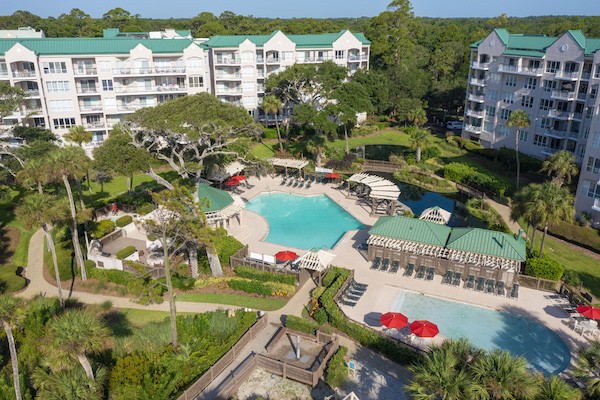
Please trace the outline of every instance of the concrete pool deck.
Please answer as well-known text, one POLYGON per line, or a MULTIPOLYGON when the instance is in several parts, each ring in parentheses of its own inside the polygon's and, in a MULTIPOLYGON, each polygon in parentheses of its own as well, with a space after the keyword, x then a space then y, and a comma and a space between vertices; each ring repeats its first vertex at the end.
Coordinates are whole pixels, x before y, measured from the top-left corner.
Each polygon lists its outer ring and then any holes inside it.
MULTIPOLYGON (((549 293, 521 287, 519 291, 519 299, 515 300, 465 289, 458 287, 441 284, 442 276, 436 275, 433 281, 428 281, 402 276, 403 269, 394 274, 370 269, 371 264, 356 249, 368 236, 368 231, 378 218, 369 216, 370 207, 358 203, 356 199, 346 199, 346 192, 336 189, 334 185, 315 183, 309 188, 300 188, 281 186, 282 177, 250 177, 251 188, 244 189, 240 196, 246 201, 261 193, 273 191, 308 195, 326 194, 363 224, 365 228, 360 230, 348 231, 330 251, 336 255, 333 265, 355 270, 355 280, 369 285, 366 292, 354 307, 341 306, 343 310, 352 320, 369 325, 375 325, 368 314, 389 312, 398 295, 403 289, 498 310, 511 312, 537 321, 557 333, 565 342, 573 354, 580 348, 588 344, 592 338, 575 332, 567 326, 569 315, 559 308, 556 302, 543 297, 549 293)), ((272 255, 283 249, 289 249, 301 254, 306 251, 261 241, 268 234, 268 224, 259 214, 243 209, 242 214, 242 227, 236 220, 226 229, 236 238, 249 246, 250 251, 272 255)), ((382 327, 373 326, 375 330, 382 327)))

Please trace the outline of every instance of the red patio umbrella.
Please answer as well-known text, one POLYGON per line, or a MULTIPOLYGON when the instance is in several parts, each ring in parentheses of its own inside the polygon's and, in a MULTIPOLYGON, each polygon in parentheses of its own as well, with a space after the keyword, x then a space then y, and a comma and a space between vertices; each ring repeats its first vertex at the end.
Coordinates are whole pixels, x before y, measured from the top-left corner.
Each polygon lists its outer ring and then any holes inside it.
POLYGON ((240 184, 241 183, 237 180, 233 179, 229 179, 229 180, 223 183, 227 186, 235 186, 240 184))
POLYGON ((275 256, 276 260, 281 261, 290 261, 295 259, 299 256, 294 252, 290 251, 285 250, 287 251, 281 251, 275 254, 275 256))
POLYGON ((341 176, 340 174, 336 173, 328 173, 324 175, 324 177, 329 178, 340 178, 341 176))
POLYGON ((439 332, 438 326, 429 321, 425 320, 417 320, 410 324, 410 332, 420 337, 429 338, 435 337, 439 332))
POLYGON ((380 318, 380 322, 384 325, 389 328, 400 329, 408 325, 408 318, 404 315, 400 313, 396 312, 390 312, 383 314, 380 318))
POLYGON ((576 308, 577 312, 578 312, 582 315, 595 320, 600 320, 600 309, 592 306, 586 305, 581 305, 576 308))
POLYGON ((241 181, 246 180, 246 176, 242 175, 235 175, 231 177, 230 180, 234 180, 241 181))

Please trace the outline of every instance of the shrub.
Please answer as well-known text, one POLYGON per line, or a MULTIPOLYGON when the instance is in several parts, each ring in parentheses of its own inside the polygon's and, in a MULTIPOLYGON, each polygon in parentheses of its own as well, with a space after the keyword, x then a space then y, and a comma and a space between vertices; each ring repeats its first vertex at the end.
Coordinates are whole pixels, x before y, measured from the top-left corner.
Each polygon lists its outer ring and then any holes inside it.
POLYGON ((132 216, 128 215, 124 215, 116 220, 115 223, 117 226, 121 228, 131 223, 133 220, 132 216))
POLYGON ((292 296, 295 292, 295 286, 287 284, 276 282, 264 282, 264 285, 271 289, 271 295, 281 297, 287 297, 292 296))
POLYGON ((424 149, 423 150, 421 155, 423 161, 433 158, 440 157, 441 155, 441 150, 436 146, 431 146, 424 149))
POLYGON ((265 128, 267 127, 263 128, 263 138, 268 139, 278 139, 278 137, 277 130, 274 128, 265 128))
POLYGON ((327 322, 327 314, 325 310, 326 309, 320 308, 313 314, 313 319, 319 323, 319 324, 323 324, 327 322))
POLYGON ((291 315, 287 315, 285 319, 285 326, 290 329, 305 333, 314 335, 319 328, 319 324, 309 319, 306 319, 299 317, 291 315))
POLYGON ((239 241, 232 236, 228 235, 226 231, 222 228, 219 229, 220 236, 215 244, 219 259, 221 263, 229 265, 231 256, 245 246, 239 241))
POLYGON ((458 183, 462 183, 469 176, 475 173, 475 170, 470 166, 462 163, 455 162, 447 164, 444 168, 444 178, 458 183))
POLYGON ((150 203, 145 203, 137 207, 137 212, 141 215, 145 215, 151 212, 155 209, 154 205, 150 203))
POLYGON ((136 252, 136 250, 135 246, 131 245, 130 245, 118 251, 116 254, 117 259, 122 260, 123 260, 136 252))
POLYGON ((172 281, 173 287, 181 290, 186 291, 193 289, 196 282, 194 278, 193 278, 178 274, 174 274, 172 277, 172 281))
POLYGON ((116 229, 115 224, 112 220, 103 220, 91 223, 90 231, 92 238, 99 239, 111 233, 116 229))
POLYGON ((260 282, 237 279, 233 279, 228 282, 229 287, 235 290, 244 291, 244 292, 257 294, 265 296, 270 296, 272 291, 271 292, 271 288, 260 282))
POLYGON ((274 273, 260 270, 251 267, 239 266, 235 268, 236 274, 240 277, 246 278, 263 282, 277 282, 292 285, 296 285, 296 280, 295 276, 291 275, 274 273))
POLYGON ((348 370, 344 361, 345 356, 347 355, 348 350, 345 346, 340 346, 336 352, 332 356, 327 365, 325 373, 325 380, 327 384, 333 388, 341 387, 345 382, 348 378, 348 370))
POLYGON ((328 168, 345 171, 350 169, 353 163, 357 157, 355 154, 351 153, 349 154, 345 154, 339 159, 331 159, 327 161, 326 166, 328 168))
POLYGON ((127 285, 130 281, 134 279, 134 276, 127 272, 119 270, 98 268, 94 266, 90 268, 87 263, 89 260, 86 261, 86 266, 89 278, 96 279, 102 281, 109 282, 121 285, 127 285))
POLYGON ((562 277, 562 280, 567 283, 573 286, 577 286, 581 284, 582 282, 581 278, 580 277, 575 271, 569 270, 565 270, 562 277))
POLYGON ((560 280, 564 272, 564 267, 556 261, 546 256, 538 257, 534 254, 526 260, 525 274, 532 276, 556 281, 560 280))

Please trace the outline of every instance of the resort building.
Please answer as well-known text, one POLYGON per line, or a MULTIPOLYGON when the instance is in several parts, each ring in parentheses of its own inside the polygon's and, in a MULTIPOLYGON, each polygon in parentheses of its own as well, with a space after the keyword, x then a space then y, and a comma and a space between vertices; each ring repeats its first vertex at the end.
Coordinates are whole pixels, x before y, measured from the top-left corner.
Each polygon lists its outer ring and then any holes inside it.
POLYGON ((500 232, 477 228, 453 228, 426 220, 399 216, 380 217, 369 231, 368 248, 368 258, 376 266, 382 265, 386 271, 397 272, 402 267, 404 275, 410 276, 414 273, 417 278, 432 280, 435 275, 443 275, 448 283, 452 283, 458 286, 462 285, 470 289, 494 292, 511 286, 517 282, 517 277, 526 258, 526 249, 525 240, 520 234, 515 236, 500 232))
POLYGON ((73 126, 82 125, 93 133, 92 147, 102 143, 112 127, 126 115, 144 107, 153 106, 177 97, 202 92, 211 92, 224 101, 243 106, 257 119, 261 113, 260 107, 266 77, 296 63, 321 63, 327 59, 347 67, 351 73, 359 68, 368 68, 370 43, 363 34, 346 31, 331 34, 289 35, 277 31, 269 35, 241 36, 215 36, 209 39, 193 39, 189 31, 168 30, 161 32, 126 33, 115 29, 105 29, 103 38, 45 38, 40 34, 37 38, 31 30, 0 31, 0 80, 24 90, 29 95, 20 110, 0 120, 0 128, 21 124, 48 128, 61 137, 73 126))
POLYGON ((484 39, 471 45, 471 60, 465 104, 463 136, 480 142, 490 148, 515 147, 515 129, 507 127, 506 123, 512 111, 521 109, 527 112, 531 123, 529 128, 519 129, 519 151, 543 159, 560 150, 567 150, 575 155, 581 168, 575 207, 578 215, 584 211, 592 214, 594 220, 600 224, 600 122, 598 114, 600 103, 598 91, 600 83, 600 39, 586 37, 581 31, 571 30, 559 37, 550 37, 542 35, 510 34, 506 29, 496 29, 484 39))

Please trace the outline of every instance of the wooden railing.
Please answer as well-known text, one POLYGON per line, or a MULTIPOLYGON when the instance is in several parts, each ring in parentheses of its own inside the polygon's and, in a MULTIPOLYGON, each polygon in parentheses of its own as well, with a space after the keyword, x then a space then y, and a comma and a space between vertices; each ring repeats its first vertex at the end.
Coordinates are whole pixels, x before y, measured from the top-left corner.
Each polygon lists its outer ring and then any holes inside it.
POLYGON ((365 160, 362 167, 362 171, 368 171, 387 172, 392 173, 401 168, 403 166, 389 161, 369 160, 365 160))
POLYGON ((556 292, 559 288, 560 281, 549 280, 531 276, 525 275, 519 275, 518 280, 520 286, 548 292, 556 292))

